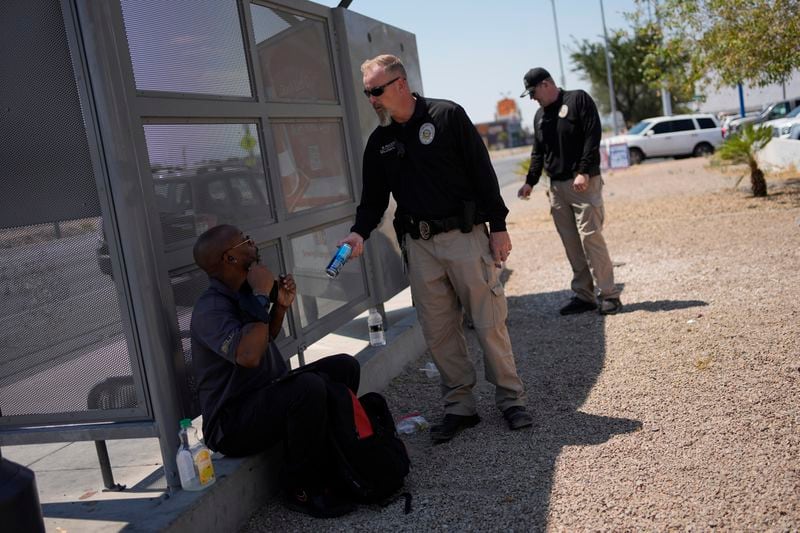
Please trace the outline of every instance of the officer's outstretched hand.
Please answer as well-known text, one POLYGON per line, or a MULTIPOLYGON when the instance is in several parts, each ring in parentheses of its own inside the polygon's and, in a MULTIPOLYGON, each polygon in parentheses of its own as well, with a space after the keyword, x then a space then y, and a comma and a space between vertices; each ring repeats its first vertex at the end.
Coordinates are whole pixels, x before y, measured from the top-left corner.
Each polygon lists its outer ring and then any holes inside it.
POLYGON ((489 242, 490 248, 495 264, 498 268, 502 268, 502 262, 507 260, 512 248, 510 237, 507 231, 501 231, 499 232, 491 232, 489 236, 489 242))
POLYGON ((355 232, 352 232, 345 237, 345 238, 340 240, 337 244, 337 248, 338 247, 345 243, 349 244, 352 248, 352 252, 351 259, 356 258, 363 254, 364 246, 364 238, 359 234, 355 232))
POLYGON ((518 194, 518 198, 525 200, 528 200, 533 189, 533 187, 527 183, 526 183, 519 189, 518 194))

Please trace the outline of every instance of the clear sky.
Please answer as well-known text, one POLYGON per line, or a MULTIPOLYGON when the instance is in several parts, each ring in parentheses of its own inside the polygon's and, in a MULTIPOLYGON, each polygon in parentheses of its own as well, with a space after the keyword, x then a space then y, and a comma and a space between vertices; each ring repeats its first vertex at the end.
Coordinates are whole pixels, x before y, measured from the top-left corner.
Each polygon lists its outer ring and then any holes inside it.
MULTIPOLYGON (((545 67, 559 84, 561 80, 551 0, 353 0, 349 9, 415 34, 419 53, 425 95, 449 99, 461 104, 474 122, 493 121, 496 102, 504 96, 514 97, 521 109, 524 123, 529 125, 538 104, 530 100, 517 98, 524 89, 522 79, 528 69, 537 66, 545 67)), ((555 0, 567 89, 589 89, 589 83, 583 80, 569 59, 570 51, 579 40, 601 41, 603 33, 599 0, 555 0)), ((610 34, 613 29, 627 29, 631 26, 622 14, 636 10, 635 0, 603 0, 607 27, 610 34)), ((338 5, 338 0, 316 0, 321 4, 332 7, 338 5)))

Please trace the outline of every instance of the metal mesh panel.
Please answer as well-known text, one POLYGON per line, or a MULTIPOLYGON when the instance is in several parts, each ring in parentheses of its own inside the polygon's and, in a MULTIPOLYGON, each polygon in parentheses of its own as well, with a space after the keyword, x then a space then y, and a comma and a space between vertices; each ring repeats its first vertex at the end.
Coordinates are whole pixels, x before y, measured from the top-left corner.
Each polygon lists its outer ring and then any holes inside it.
MULTIPOLYGON (((80 104, 59 3, 15 1, 0 2, 0 133, 4 145, 0 153, 0 262, 0 396, 2 424, 13 424, 17 415, 32 423, 53 423, 66 418, 61 413, 87 411, 92 389, 112 376, 131 376, 131 366, 113 279, 101 272, 99 251, 102 221, 99 217, 99 203, 80 104)), ((108 400, 93 408, 135 407, 144 403, 135 397, 123 406, 108 400)), ((66 417, 71 423, 97 417, 73 414, 66 417)))
POLYGON ((247 97, 251 96, 250 82, 244 51, 244 44, 236 2, 212 0, 173 0, 166 2, 159 0, 122 0, 121 4, 137 89, 143 90, 247 97))
POLYGON ((0 117, 0 228, 29 225, 98 216, 100 212, 95 183, 91 168, 88 148, 59 2, 31 2, 24 0, 5 0, 0 3, 0 117))
POLYGON ((166 249, 193 246, 197 236, 213 226, 224 223, 235 225, 245 230, 266 225, 272 220, 267 186, 255 124, 146 124, 144 128, 153 179, 154 192, 159 211, 166 249))
MULTIPOLYGON (((37 415, 86 410, 91 389, 111 376, 131 376, 131 366, 113 280, 101 272, 97 253, 102 224, 100 217, 45 225, 29 226, 0 230, 0 315, 4 327, 0 331, 0 406, 4 417, 12 415, 37 415)), ((142 402, 136 401, 119 407, 134 407, 142 402)))

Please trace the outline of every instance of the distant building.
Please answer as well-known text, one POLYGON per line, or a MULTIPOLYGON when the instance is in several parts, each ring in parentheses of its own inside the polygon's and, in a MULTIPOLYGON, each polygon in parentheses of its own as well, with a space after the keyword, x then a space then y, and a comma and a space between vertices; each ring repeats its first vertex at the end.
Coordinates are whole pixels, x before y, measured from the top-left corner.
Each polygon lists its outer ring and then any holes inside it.
POLYGON ((515 101, 510 98, 505 98, 497 102, 495 117, 495 121, 491 122, 475 124, 477 129, 488 149, 493 150, 522 146, 526 143, 526 132, 522 129, 521 122, 521 113, 515 101))
MULTIPOLYGON (((752 87, 747 85, 743 86, 744 104, 747 111, 760 110, 770 103, 781 100, 800 97, 800 73, 796 73, 783 84, 774 84, 763 87, 752 87)), ((723 87, 716 90, 713 85, 705 88, 705 94, 694 103, 695 109, 700 112, 716 113, 721 112, 737 113, 739 109, 738 87, 723 87)))

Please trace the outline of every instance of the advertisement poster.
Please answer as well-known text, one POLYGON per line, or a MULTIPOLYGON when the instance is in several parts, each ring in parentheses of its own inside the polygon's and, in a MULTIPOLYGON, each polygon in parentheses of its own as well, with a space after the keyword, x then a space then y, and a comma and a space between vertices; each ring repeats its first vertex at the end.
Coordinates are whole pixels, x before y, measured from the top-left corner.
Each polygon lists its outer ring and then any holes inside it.
POLYGON ((626 168, 630 166, 628 149, 627 144, 613 144, 609 146, 608 153, 609 166, 613 169, 622 168, 626 168))

